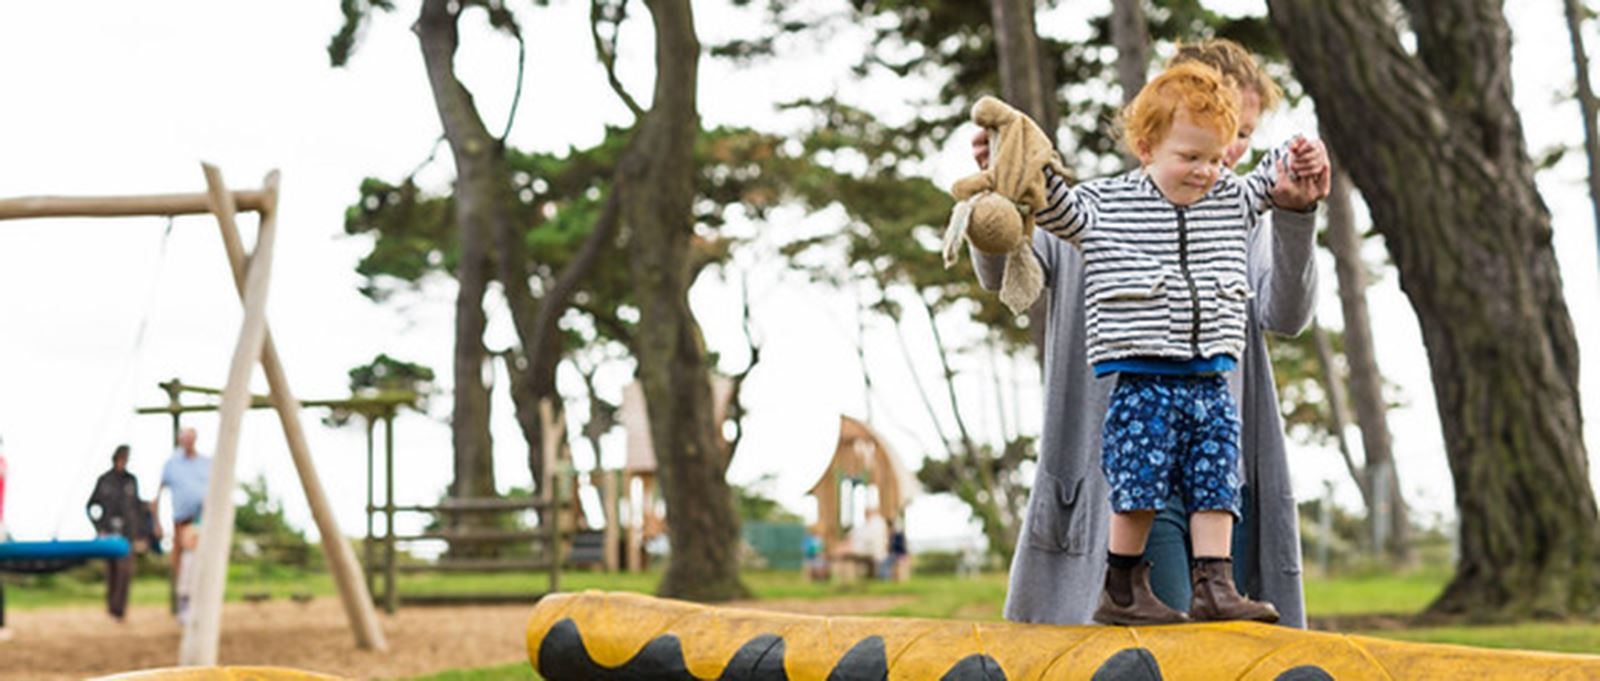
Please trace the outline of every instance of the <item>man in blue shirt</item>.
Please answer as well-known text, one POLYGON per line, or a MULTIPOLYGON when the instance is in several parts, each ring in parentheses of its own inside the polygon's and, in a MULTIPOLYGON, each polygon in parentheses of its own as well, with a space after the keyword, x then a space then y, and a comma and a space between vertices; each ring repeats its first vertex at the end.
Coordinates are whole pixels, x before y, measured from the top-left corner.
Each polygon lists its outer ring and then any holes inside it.
POLYGON ((183 539, 188 528, 199 521, 209 482, 211 459, 200 454, 195 445, 197 434, 193 428, 184 428, 179 434, 177 447, 164 466, 157 492, 151 502, 152 518, 159 518, 159 506, 162 490, 171 490, 173 511, 172 585, 176 592, 184 555, 187 551, 183 539))

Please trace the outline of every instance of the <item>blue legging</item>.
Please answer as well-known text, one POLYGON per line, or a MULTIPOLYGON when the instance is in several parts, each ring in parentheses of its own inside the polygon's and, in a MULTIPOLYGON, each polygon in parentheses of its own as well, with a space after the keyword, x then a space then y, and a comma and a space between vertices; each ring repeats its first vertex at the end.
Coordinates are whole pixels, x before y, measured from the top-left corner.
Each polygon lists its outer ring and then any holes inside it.
MULTIPOLYGON (((1150 577, 1153 591, 1167 606, 1187 612, 1191 601, 1189 519, 1180 494, 1173 492, 1155 518, 1145 547, 1145 557, 1152 565, 1150 577)), ((1251 544, 1248 521, 1252 511, 1249 487, 1241 487, 1239 491, 1240 517, 1234 525, 1231 549, 1235 582, 1242 593, 1247 589, 1253 574, 1254 562, 1250 555, 1251 544)))

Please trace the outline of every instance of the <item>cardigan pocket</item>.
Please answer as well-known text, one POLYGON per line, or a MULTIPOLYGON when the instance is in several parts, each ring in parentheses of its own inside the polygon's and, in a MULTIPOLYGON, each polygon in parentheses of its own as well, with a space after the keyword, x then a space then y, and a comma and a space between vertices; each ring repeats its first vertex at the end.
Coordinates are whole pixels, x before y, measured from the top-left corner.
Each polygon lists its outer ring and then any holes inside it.
POLYGON ((1253 295, 1246 276, 1235 273, 1221 273, 1214 279, 1216 294, 1215 301, 1205 301, 1202 306, 1203 313, 1215 320, 1206 325, 1212 333, 1217 333, 1224 338, 1232 336, 1243 336, 1246 323, 1249 300, 1253 295))
POLYGON ((1109 349, 1146 348, 1160 344, 1167 336, 1170 316, 1166 272, 1160 262, 1153 259, 1136 259, 1134 268, 1113 273, 1091 275, 1088 315, 1094 338, 1091 344, 1097 344, 1109 349))
POLYGON ((1164 270, 1158 261, 1151 259, 1146 262, 1140 261, 1137 269, 1113 273, 1107 273, 1095 277, 1093 298, 1100 302, 1123 300, 1133 301, 1154 299, 1164 302, 1166 278, 1164 270))
POLYGON ((1082 555, 1087 553, 1090 541, 1089 532, 1089 512, 1085 504, 1079 503, 1083 480, 1081 476, 1069 481, 1062 480, 1041 469, 1038 473, 1037 487, 1033 494, 1028 525, 1028 542, 1031 547, 1050 552, 1064 552, 1069 555, 1082 555))

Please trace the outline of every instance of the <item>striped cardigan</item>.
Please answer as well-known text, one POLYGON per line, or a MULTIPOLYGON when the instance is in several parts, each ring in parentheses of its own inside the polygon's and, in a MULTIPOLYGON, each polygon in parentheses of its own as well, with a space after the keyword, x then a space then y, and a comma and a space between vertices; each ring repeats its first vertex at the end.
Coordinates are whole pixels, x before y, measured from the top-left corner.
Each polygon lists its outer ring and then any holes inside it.
POLYGON ((1269 191, 1288 152, 1287 145, 1270 151, 1250 173, 1240 177, 1225 169, 1205 197, 1187 207, 1170 204, 1143 169, 1069 186, 1065 178, 1045 168, 1049 205, 1034 214, 1039 227, 1080 247, 1084 255, 1086 275, 1088 361, 1094 365, 1125 358, 1146 358, 1182 361, 1224 355, 1237 359, 1245 346, 1246 301, 1251 294, 1246 275, 1246 238, 1260 222, 1260 214, 1272 208, 1269 191))

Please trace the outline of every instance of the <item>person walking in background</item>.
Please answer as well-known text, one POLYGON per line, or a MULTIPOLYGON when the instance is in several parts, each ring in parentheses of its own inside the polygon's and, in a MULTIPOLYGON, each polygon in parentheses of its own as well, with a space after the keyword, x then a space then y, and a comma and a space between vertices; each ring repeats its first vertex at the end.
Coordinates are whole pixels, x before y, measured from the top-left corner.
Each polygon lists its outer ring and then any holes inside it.
POLYGON ((804 573, 807 581, 819 581, 827 578, 826 560, 824 554, 824 547, 821 538, 817 535, 818 530, 814 527, 809 529, 805 535, 803 544, 804 564, 804 573))
POLYGON ((197 523, 190 523, 174 530, 173 540, 174 556, 181 556, 175 564, 175 615, 180 626, 188 623, 192 598, 197 588, 196 563, 195 551, 199 540, 199 527, 197 523))
POLYGON ((144 534, 142 524, 144 510, 141 506, 136 477, 127 470, 130 454, 129 445, 116 446, 112 459, 112 468, 99 477, 85 508, 90 520, 100 537, 121 536, 128 540, 131 549, 127 555, 107 560, 107 592, 106 599, 108 613, 119 622, 124 621, 134 567, 135 544, 144 534))
POLYGON ((185 428, 179 434, 177 447, 164 466, 159 487, 150 505, 152 516, 159 519, 160 498, 163 490, 171 490, 173 531, 172 566, 172 587, 175 598, 181 580, 185 554, 193 549, 194 541, 185 541, 189 530, 198 524, 209 482, 211 460, 196 449, 197 432, 192 428, 185 428))
POLYGON ((885 579, 902 582, 909 578, 909 556, 903 518, 899 521, 889 523, 889 552, 885 579))

